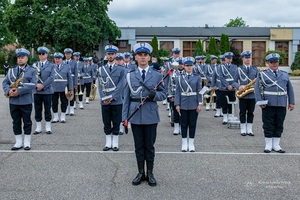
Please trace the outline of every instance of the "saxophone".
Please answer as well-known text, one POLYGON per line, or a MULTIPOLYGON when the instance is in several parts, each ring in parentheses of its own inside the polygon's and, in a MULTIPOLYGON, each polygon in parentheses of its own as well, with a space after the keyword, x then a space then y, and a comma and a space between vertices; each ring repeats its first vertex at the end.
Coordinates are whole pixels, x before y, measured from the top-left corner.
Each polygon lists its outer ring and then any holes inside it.
MULTIPOLYGON (((23 76, 19 78, 14 82, 10 85, 11 90, 12 89, 17 89, 21 84, 22 86, 23 76)), ((8 98, 9 98, 9 95, 7 94, 4 95, 8 98)))
POLYGON ((256 78, 254 79, 246 85, 245 86, 245 90, 241 92, 238 90, 236 92, 236 97, 240 99, 241 98, 242 98, 247 95, 254 92, 254 85, 256 81, 256 78))

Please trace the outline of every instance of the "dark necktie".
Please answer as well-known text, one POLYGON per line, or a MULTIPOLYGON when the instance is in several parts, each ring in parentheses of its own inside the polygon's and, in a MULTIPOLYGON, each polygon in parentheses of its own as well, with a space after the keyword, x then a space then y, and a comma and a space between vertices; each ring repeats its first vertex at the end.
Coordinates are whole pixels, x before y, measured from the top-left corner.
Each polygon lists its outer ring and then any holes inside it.
POLYGON ((57 67, 58 71, 60 68, 60 66, 58 64, 57 67))
POLYGON ((277 77, 277 71, 276 70, 272 71, 274 72, 275 77, 277 77))
POLYGON ((144 70, 142 70, 142 76, 143 82, 145 79, 145 75, 146 71, 144 70))
POLYGON ((187 75, 188 79, 190 78, 190 75, 187 75))
POLYGON ((41 68, 43 68, 43 62, 41 62, 41 68))
POLYGON ((249 76, 250 67, 246 67, 247 73, 249 76))
POLYGON ((69 61, 67 61, 67 64, 69 64, 69 61))
POLYGON ((112 70, 112 65, 110 65, 109 67, 110 73, 112 70))

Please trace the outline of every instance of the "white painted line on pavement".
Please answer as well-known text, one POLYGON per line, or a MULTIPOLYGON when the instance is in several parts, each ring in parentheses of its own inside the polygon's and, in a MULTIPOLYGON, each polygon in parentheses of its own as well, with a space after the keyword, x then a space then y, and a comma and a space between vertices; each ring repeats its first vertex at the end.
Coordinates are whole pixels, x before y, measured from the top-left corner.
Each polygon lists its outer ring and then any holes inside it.
MULTIPOLYGON (((163 152, 156 152, 156 154, 182 154, 191 155, 195 154, 206 155, 259 155, 284 156, 282 155, 291 156, 300 156, 300 153, 274 153, 276 152, 268 153, 247 153, 227 152, 165 152, 161 151, 163 152)), ((134 154, 134 151, 116 151, 118 152, 110 151, 81 151, 61 150, 32 150, 28 151, 22 150, 17 151, 5 150, 0 150, 0 153, 91 153, 110 154, 134 154)))

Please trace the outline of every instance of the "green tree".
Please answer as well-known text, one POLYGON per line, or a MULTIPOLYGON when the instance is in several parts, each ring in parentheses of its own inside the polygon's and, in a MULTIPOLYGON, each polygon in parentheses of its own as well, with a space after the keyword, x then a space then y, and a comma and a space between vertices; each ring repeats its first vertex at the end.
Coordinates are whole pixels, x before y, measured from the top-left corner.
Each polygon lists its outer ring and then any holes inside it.
POLYGON ((9 32, 7 25, 4 21, 4 14, 6 10, 9 5, 9 0, 0 0, 0 48, 7 44, 14 42, 14 38, 15 39, 12 33, 9 32))
POLYGON ((232 63, 238 66, 241 66, 243 64, 240 53, 239 52, 234 46, 230 46, 230 51, 234 54, 233 58, 232 63))
POLYGON ((226 27, 248 27, 250 26, 246 25, 246 21, 243 20, 242 17, 237 17, 234 19, 230 19, 230 22, 223 25, 226 27))
POLYGON ((293 71, 298 69, 299 71, 300 69, 300 51, 297 51, 295 55, 295 57, 294 61, 291 66, 291 70, 293 70, 293 71))
POLYGON ((224 34, 221 35, 220 44, 220 50, 221 54, 223 54, 231 50, 230 49, 229 39, 228 35, 224 34))
POLYGON ((216 41, 214 37, 210 37, 208 48, 208 54, 213 55, 217 55, 215 56, 219 55, 217 53, 216 41))
POLYGON ((155 34, 151 41, 150 45, 152 46, 153 50, 151 54, 151 56, 156 56, 158 60, 158 63, 160 63, 159 53, 158 46, 158 42, 157 37, 155 34))
POLYGON ((114 22, 109 18, 107 13, 109 3, 113 0, 95 0, 91 1, 79 0, 50 0, 46 1, 42 0, 19 0, 9 6, 5 15, 5 20, 8 25, 8 27, 17 37, 20 43, 28 47, 36 47, 47 44, 55 48, 55 51, 62 51, 64 48, 69 47, 76 51, 87 52, 91 52, 93 48, 93 45, 98 44, 103 40, 108 40, 112 44, 116 39, 116 38, 121 36, 121 32, 114 22))
POLYGON ((195 57, 201 55, 205 55, 202 44, 202 43, 200 39, 196 42, 195 51, 193 53, 193 57, 195 57))

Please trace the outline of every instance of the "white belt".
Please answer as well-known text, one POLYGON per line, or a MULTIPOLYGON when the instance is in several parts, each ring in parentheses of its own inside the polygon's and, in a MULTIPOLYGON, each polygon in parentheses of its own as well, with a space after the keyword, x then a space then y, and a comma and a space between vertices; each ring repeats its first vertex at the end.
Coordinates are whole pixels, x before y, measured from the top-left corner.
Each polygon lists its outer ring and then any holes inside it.
POLYGON ((233 79, 229 78, 224 80, 228 81, 233 81, 233 79))
POLYGON ((195 92, 182 92, 181 95, 184 96, 194 96, 198 94, 195 92))
POLYGON ((74 75, 75 74, 71 74, 72 78, 74 75))
POLYGON ((67 82, 67 80, 65 79, 54 79, 54 82, 67 82))
POLYGON ((83 77, 83 79, 87 79, 92 77, 83 77))
POLYGON ((265 91, 262 93, 269 95, 274 95, 279 96, 286 95, 287 94, 286 90, 285 92, 273 92, 269 91, 265 91))
POLYGON ((110 92, 115 90, 117 88, 115 87, 111 88, 103 89, 103 92, 110 92))

